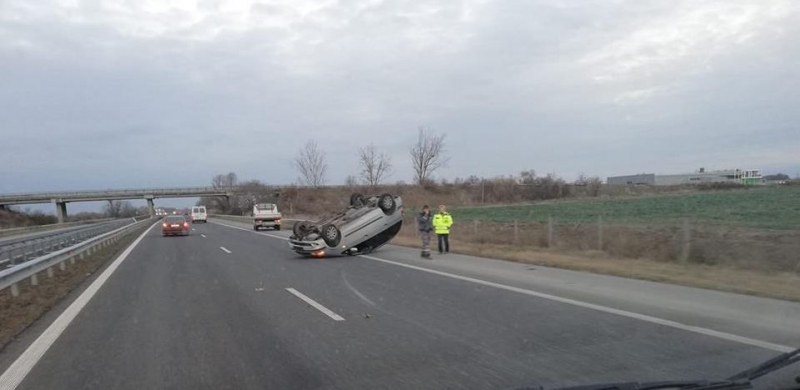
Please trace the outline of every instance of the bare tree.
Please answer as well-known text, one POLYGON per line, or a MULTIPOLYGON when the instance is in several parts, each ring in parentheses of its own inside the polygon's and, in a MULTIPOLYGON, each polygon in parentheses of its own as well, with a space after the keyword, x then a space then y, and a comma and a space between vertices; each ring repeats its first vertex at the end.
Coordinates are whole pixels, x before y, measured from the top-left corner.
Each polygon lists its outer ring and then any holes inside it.
POLYGON ((581 172, 576 180, 574 184, 577 186, 582 186, 586 187, 586 194, 593 197, 596 197, 600 195, 602 184, 602 180, 598 176, 594 176, 590 177, 585 174, 581 172))
POLYGON ((104 214, 109 217, 115 218, 119 218, 130 217, 136 216, 137 212, 136 208, 128 201, 111 200, 104 208, 104 214))
POLYGON ((348 175, 345 180, 345 186, 352 190, 356 188, 359 184, 358 180, 355 176, 351 175, 348 175))
POLYGON ((589 196, 598 197, 600 194, 602 186, 602 179, 596 176, 588 178, 586 182, 589 196))
POLYGON ((359 163, 361 167, 361 177, 366 184, 371 187, 375 187, 381 183, 391 172, 392 167, 390 157, 383 153, 378 153, 373 143, 359 150, 359 163))
POLYGON ((428 183, 431 179, 432 174, 438 169, 447 165, 449 158, 444 155, 445 149, 444 150, 445 142, 444 144, 445 134, 437 135, 429 130, 420 126, 417 141, 410 149, 410 154, 415 175, 415 183, 422 185, 428 183))
POLYGON ((238 178, 235 172, 230 172, 227 174, 221 174, 215 175, 212 179, 212 188, 230 188, 236 186, 238 182, 238 178))
POLYGON ((299 150, 297 156, 295 157, 294 164, 300 175, 299 179, 302 183, 315 188, 324 185, 327 168, 327 164, 325 160, 325 153, 321 151, 315 141, 311 140, 306 143, 304 147, 299 150))

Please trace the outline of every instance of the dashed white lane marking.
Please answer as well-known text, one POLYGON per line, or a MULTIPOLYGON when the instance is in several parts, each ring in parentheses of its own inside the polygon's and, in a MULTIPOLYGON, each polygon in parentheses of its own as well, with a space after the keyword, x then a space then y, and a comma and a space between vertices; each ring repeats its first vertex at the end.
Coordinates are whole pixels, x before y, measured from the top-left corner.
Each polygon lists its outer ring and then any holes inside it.
POLYGON ((293 288, 286 288, 287 291, 292 294, 299 298, 308 304, 331 318, 336 321, 344 321, 345 319, 334 312, 328 309, 322 305, 293 288))
POLYGON ((223 251, 229 254, 232 253, 231 251, 224 247, 220 246, 219 248, 223 251))
POLYGON ((56 319, 8 368, 0 377, 0 390, 13 390, 19 385, 46 352, 114 272, 140 242, 158 223, 154 224, 144 232, 100 274, 82 294, 63 312, 56 319))
POLYGON ((205 234, 201 234, 201 237, 206 238, 206 235, 205 234))

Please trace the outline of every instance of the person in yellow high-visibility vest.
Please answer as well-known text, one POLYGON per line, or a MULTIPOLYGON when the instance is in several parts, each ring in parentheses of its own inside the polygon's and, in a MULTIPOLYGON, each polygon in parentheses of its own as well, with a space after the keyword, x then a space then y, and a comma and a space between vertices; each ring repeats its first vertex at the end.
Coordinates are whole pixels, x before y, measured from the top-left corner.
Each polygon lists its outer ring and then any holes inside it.
POLYGON ((453 224, 453 219, 451 215, 447 213, 445 205, 439 205, 439 212, 434 215, 432 223, 434 231, 438 238, 438 249, 440 254, 449 253, 449 239, 450 229, 453 224))

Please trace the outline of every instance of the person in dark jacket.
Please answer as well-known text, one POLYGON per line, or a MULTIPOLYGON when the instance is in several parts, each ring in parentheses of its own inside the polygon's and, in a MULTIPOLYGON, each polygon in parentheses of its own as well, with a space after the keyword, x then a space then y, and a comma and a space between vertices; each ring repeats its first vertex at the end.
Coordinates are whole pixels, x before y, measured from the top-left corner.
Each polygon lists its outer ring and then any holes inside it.
POLYGON ((422 244, 422 248, 421 257, 428 259, 431 259, 430 248, 430 243, 433 230, 432 217, 429 206, 424 205, 421 212, 417 217, 417 222, 422 244))

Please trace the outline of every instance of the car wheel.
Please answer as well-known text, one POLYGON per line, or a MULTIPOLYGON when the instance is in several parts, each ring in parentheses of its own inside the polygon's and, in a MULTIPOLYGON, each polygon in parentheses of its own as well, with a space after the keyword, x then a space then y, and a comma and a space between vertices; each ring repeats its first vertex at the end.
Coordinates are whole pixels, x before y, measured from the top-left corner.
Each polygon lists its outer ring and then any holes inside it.
POLYGON ((257 230, 258 232, 259 228, 258 226, 254 226, 253 228, 256 232, 257 230))
POLYGON ((331 224, 327 224, 322 227, 321 232, 322 237, 326 244, 331 247, 335 247, 338 246, 341 240, 341 233, 335 225, 331 224))
POLYGON ((297 221, 293 226, 292 231, 295 237, 300 238, 305 236, 313 225, 310 221, 297 221))
POLYGON ((350 206, 357 207, 355 208, 362 207, 366 202, 364 195, 358 193, 353 193, 350 198, 350 206))
POLYGON ((277 231, 280 231, 281 230, 281 226, 279 225, 277 225, 273 228, 277 231))
POLYGON ((390 215, 395 211, 396 207, 396 203, 393 196, 387 193, 380 196, 378 203, 378 205, 385 214, 390 215))

